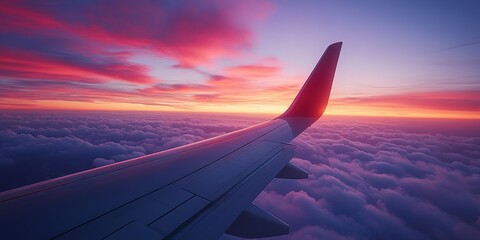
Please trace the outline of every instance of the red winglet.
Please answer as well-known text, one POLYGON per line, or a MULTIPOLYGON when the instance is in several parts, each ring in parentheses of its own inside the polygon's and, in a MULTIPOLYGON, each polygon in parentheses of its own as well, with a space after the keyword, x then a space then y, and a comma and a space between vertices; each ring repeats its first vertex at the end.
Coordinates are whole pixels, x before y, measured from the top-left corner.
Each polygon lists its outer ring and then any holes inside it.
POLYGON ((321 117, 325 110, 328 102, 335 72, 340 52, 342 46, 342 42, 338 42, 331 45, 327 48, 305 83, 300 91, 286 112, 279 116, 279 118, 292 117, 309 117, 317 119, 321 117))

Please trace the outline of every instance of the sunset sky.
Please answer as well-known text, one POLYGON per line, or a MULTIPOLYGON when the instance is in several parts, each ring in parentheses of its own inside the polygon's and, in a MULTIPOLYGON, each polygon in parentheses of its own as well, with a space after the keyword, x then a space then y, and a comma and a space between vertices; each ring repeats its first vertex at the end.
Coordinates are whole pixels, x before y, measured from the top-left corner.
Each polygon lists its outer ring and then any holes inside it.
MULTIPOLYGON (((290 224, 290 234, 271 239, 281 240, 302 239, 368 240, 377 239, 454 239, 479 240, 480 234, 480 0, 447 1, 261 0, 26 0, 0 1, 0 192, 193 143, 257 124, 285 111, 329 44, 341 41, 343 45, 326 114, 292 142, 297 153, 291 162, 309 173, 308 179, 299 180, 274 179, 252 203, 290 224)), ((220 240, 239 240, 225 233, 220 240)))
POLYGON ((169 111, 279 113, 288 106, 326 47, 333 42, 344 42, 327 114, 344 115, 427 117, 446 118, 480 118, 480 4, 476 1, 399 1, 395 3, 383 1, 210 1, 141 1, 1 1, 0 6, 0 109, 162 110, 169 111))

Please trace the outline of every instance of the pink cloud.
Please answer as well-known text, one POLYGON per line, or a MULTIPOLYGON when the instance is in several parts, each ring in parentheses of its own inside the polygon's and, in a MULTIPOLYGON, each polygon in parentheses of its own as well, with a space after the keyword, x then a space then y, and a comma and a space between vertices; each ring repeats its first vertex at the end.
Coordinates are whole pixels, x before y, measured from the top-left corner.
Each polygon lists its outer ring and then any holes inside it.
POLYGON ((275 76, 279 74, 281 69, 279 62, 276 59, 270 58, 268 59, 264 59, 254 64, 250 64, 235 66, 230 67, 225 70, 226 74, 229 75, 241 77, 246 78, 262 78, 275 76))
POLYGON ((208 63, 217 58, 234 55, 251 46, 254 39, 249 23, 261 21, 273 10, 273 5, 269 2, 244 1, 240 2, 232 1, 180 1, 175 3, 146 0, 136 1, 122 1, 105 1, 88 4, 65 3, 45 5, 24 2, 10 4, 4 3, 2 7, 4 17, 3 31, 24 33, 28 31, 39 32, 58 31, 75 38, 87 39, 95 43, 107 44, 109 46, 142 48, 153 51, 162 56, 168 56, 178 61, 178 66, 189 67, 208 63), (77 8, 74 12, 63 12, 64 8, 77 8))
MULTIPOLYGON (((41 80, 46 81, 64 81, 95 84, 102 84, 112 81, 120 81, 138 84, 150 84, 160 81, 150 75, 150 66, 131 61, 137 51, 147 51, 156 55, 172 59, 181 67, 193 67, 210 63, 219 58, 237 55, 252 45, 254 38, 250 25, 263 20, 274 8, 270 2, 241 1, 206 1, 172 2, 144 0, 140 1, 123 1, 85 2, 60 2, 46 4, 28 1, 4 2, 0 3, 0 31, 3 35, 0 41, 0 76, 17 81, 41 80)), ((146 88, 139 92, 147 94, 170 93, 190 93, 199 100, 214 93, 204 91, 211 86, 181 84, 165 84, 146 88)), ((39 94, 38 99, 51 98, 51 92, 44 92, 47 88, 25 90, 39 94)), ((71 92, 82 92, 86 89, 73 90, 73 86, 69 86, 71 92)), ((109 87, 99 87, 95 91, 101 91, 109 87)), ((52 86, 53 90, 59 86, 52 86)), ((124 101, 138 101, 132 99, 124 101)))
POLYGON ((116 55, 109 55, 105 53, 104 58, 108 58, 105 62, 88 63, 74 57, 67 59, 40 54, 36 55, 26 51, 1 48, 2 56, 0 56, 0 71, 2 76, 23 79, 43 79, 92 83, 101 83, 109 81, 123 81, 142 84, 155 82, 153 77, 148 76, 149 67, 130 63, 125 59, 116 55))
POLYGON ((171 2, 143 0, 139 1, 123 1, 81 2, 59 2, 46 4, 33 1, 0 2, 0 32, 3 36, 0 40, 0 77, 8 80, 2 87, 1 97, 10 104, 5 107, 10 108, 15 100, 59 100, 79 102, 104 101, 118 103, 138 103, 148 105, 168 105, 172 103, 193 102, 202 103, 210 101, 222 102, 245 101, 245 95, 237 94, 239 89, 251 89, 244 77, 256 75, 274 75, 278 68, 265 60, 261 66, 247 65, 235 68, 241 76, 212 77, 206 83, 192 84, 171 84, 163 82, 151 75, 151 65, 132 61, 138 52, 146 51, 154 55, 175 60, 179 67, 193 67, 210 64, 220 58, 239 55, 253 44, 254 38, 251 25, 264 20, 274 8, 270 2, 242 1, 207 1, 171 2), (138 88, 128 85, 124 88, 119 88, 109 84, 116 81, 145 85, 138 88))

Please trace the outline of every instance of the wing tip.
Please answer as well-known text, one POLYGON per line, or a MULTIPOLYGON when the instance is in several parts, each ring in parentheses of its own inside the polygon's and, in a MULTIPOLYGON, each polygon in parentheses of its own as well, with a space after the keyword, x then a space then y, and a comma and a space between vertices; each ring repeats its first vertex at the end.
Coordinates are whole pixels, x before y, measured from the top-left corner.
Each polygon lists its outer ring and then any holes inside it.
POLYGON ((326 108, 328 102, 338 60, 343 43, 344 42, 339 41, 328 46, 300 91, 290 106, 279 118, 292 117, 306 117, 318 119, 322 116, 326 108))
POLYGON ((339 41, 334 43, 333 43, 328 46, 330 47, 339 45, 337 46, 341 47, 343 45, 343 41, 339 41))

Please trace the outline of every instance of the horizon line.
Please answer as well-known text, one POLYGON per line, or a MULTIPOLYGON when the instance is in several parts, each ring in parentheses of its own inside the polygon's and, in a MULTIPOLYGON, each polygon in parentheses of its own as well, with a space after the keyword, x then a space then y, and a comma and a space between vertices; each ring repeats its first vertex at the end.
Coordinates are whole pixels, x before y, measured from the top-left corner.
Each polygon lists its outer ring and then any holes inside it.
MULTIPOLYGON (((281 112, 276 113, 254 112, 248 112, 236 111, 238 112, 230 111, 199 111, 191 110, 193 111, 177 110, 166 110, 144 109, 139 110, 131 109, 90 109, 70 108, 72 109, 64 108, 36 108, 38 109, 30 108, 0 108, 0 111, 45 111, 63 111, 86 112, 146 112, 151 113, 155 112, 162 113, 185 113, 208 114, 238 115, 259 116, 265 116, 274 117, 283 113, 281 112)), ((354 117, 377 118, 387 118, 418 119, 433 119, 456 120, 480 120, 480 116, 478 117, 438 116, 439 115, 418 116, 404 115, 360 114, 349 114, 327 113, 327 112, 321 117, 354 117)))

